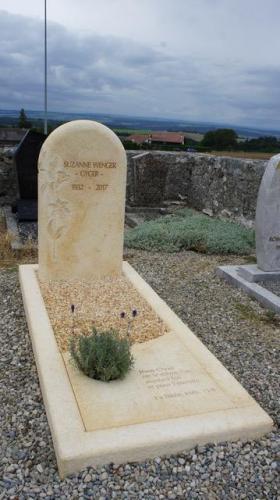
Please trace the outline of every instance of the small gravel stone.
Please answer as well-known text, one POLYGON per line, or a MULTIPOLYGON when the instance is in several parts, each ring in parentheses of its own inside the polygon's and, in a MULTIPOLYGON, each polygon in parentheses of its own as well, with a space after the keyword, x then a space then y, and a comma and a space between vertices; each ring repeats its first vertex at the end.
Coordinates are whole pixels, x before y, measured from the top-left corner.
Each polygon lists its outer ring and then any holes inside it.
POLYGON ((107 277, 89 283, 81 281, 61 281, 48 283, 44 282, 40 283, 41 290, 59 348, 63 351, 69 350, 69 338, 83 331, 84 334, 91 334, 93 325, 98 329, 107 329, 114 328, 123 336, 127 337, 128 323, 130 321, 130 342, 144 342, 162 335, 167 332, 167 328, 152 308, 132 285, 126 277, 123 275, 115 278, 107 277), (138 312, 132 323, 131 317, 136 303, 138 312), (75 307, 71 313, 71 305, 75 307))

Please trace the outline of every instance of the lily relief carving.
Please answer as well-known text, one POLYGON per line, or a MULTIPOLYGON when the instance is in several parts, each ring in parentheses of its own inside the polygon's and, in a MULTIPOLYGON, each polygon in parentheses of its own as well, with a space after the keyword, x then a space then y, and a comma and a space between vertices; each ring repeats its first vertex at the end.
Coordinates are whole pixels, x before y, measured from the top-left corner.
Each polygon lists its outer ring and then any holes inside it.
POLYGON ((70 175, 63 170, 55 168, 57 163, 55 161, 50 163, 49 167, 53 167, 53 170, 41 168, 39 170, 41 177, 43 176, 42 182, 40 184, 40 193, 45 194, 52 201, 46 204, 47 210, 47 231, 52 241, 52 255, 54 262, 57 258, 57 243, 69 225, 71 212, 68 201, 64 200, 59 197, 59 192, 61 185, 68 181, 70 175))
POLYGON ((53 258, 55 261, 57 256, 56 253, 56 242, 60 239, 64 232, 67 228, 69 224, 70 218, 70 211, 68 202, 66 200, 56 199, 55 201, 49 204, 49 219, 47 225, 47 230, 49 234, 53 241, 53 258))

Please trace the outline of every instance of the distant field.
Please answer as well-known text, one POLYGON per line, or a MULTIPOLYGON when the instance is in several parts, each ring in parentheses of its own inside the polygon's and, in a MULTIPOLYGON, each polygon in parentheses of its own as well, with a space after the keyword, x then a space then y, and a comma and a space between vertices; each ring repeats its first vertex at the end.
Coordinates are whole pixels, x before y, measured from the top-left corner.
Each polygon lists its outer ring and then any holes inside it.
POLYGON ((277 153, 269 153, 253 152, 251 153, 247 152, 243 152, 237 151, 239 152, 219 151, 212 151, 208 153, 217 156, 225 156, 238 158, 257 159, 269 159, 277 153))
MULTIPOLYGON (((137 134, 150 134, 156 131, 148 129, 139 129, 119 128, 113 128, 114 132, 120 135, 125 134, 125 135, 130 134, 128 135, 137 134)), ((199 142, 203 139, 204 135, 204 134, 192 132, 183 132, 186 138, 188 138, 193 140, 199 142)))
POLYGON ((199 142, 203 139, 204 135, 205 134, 198 133, 192 132, 194 133, 189 132, 191 133, 186 132, 185 134, 184 132, 185 137, 193 140, 199 142))
POLYGON ((130 134, 128 135, 137 134, 144 134, 151 133, 151 131, 147 129, 136 129, 118 128, 113 128, 114 132, 121 135, 122 134, 130 134))

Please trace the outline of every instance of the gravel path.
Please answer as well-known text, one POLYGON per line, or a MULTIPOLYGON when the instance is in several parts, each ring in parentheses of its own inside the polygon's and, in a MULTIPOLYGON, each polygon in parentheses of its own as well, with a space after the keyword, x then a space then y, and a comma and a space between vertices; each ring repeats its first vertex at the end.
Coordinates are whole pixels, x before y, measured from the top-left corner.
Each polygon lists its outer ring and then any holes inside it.
POLYGON ((23 243, 29 240, 37 241, 38 237, 38 227, 37 222, 20 222, 19 224, 18 222, 18 227, 19 235, 23 243))
MULTIPOLYGON (((276 468, 276 455, 280 450, 280 441, 276 431, 256 441, 229 443, 199 447, 188 452, 135 464, 128 464, 118 467, 111 465, 97 469, 89 468, 62 481, 58 477, 52 443, 39 387, 22 305, 16 270, 0 270, 0 333, 1 337, 0 374, 0 424, 1 432, 0 455, 0 498, 20 500, 33 498, 64 499, 163 499, 191 498, 216 499, 277 499, 280 486, 276 468)), ((255 302, 239 291, 229 286, 214 276, 214 269, 218 263, 242 263, 242 259, 207 257, 188 252, 173 255, 153 254, 133 251, 128 253, 128 260, 149 282, 246 388, 250 393, 276 421, 279 414, 277 393, 279 389, 278 358, 279 318, 270 316, 255 302)))

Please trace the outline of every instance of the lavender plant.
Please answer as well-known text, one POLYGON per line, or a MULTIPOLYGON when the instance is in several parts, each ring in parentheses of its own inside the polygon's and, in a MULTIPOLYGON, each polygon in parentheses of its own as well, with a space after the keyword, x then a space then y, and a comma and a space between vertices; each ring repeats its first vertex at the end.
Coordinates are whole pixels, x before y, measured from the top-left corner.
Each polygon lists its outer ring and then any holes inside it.
POLYGON ((121 312, 120 316, 123 320, 124 319, 127 317, 127 333, 126 335, 129 340, 130 340, 130 336, 132 329, 133 324, 133 320, 134 320, 138 313, 136 309, 132 309, 131 314, 131 316, 127 316, 125 312, 121 312))
POLYGON ((130 349, 130 343, 128 338, 121 338, 116 330, 99 331, 93 327, 93 333, 89 336, 80 335, 72 337, 70 341, 70 354, 76 366, 86 375, 90 378, 107 382, 118 379, 122 379, 132 367, 134 361, 130 349))

